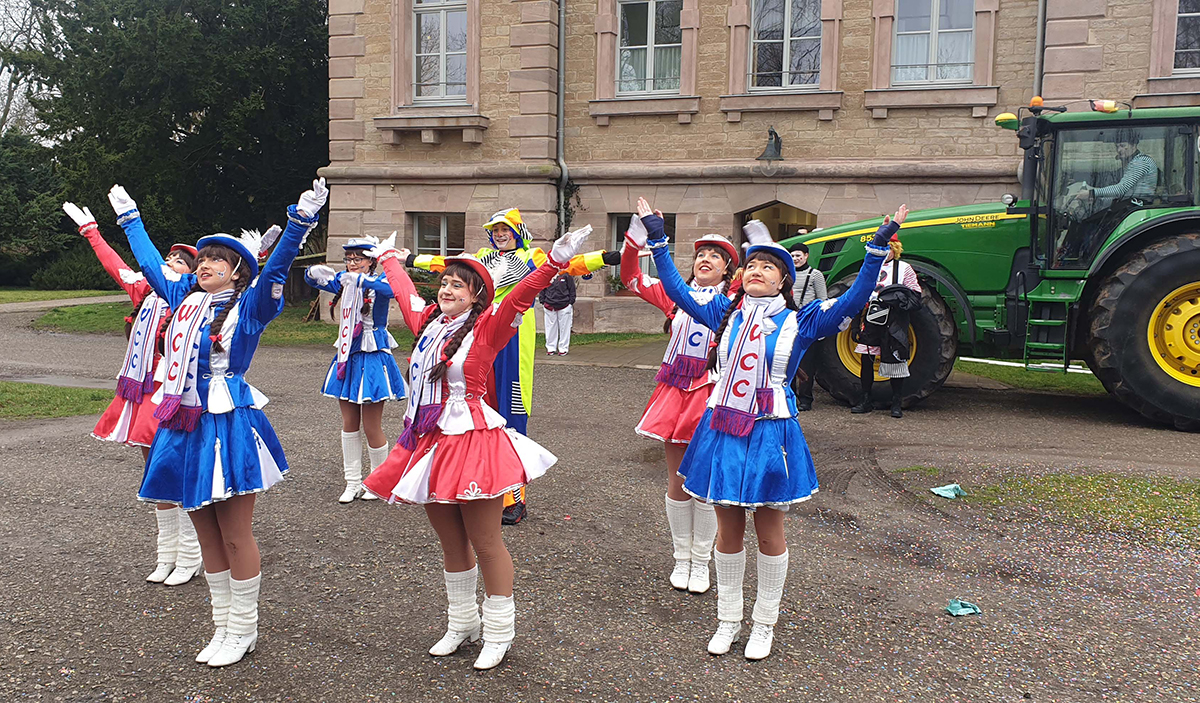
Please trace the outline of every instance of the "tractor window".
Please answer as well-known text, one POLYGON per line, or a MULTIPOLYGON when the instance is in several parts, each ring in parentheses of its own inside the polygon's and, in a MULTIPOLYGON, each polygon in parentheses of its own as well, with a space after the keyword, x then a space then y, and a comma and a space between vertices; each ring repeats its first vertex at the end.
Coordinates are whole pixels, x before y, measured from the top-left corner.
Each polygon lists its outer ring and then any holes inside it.
POLYGON ((1051 268, 1067 269, 1087 268, 1102 244, 1117 226, 1134 210, 1190 202, 1190 160, 1191 128, 1178 125, 1122 126, 1097 129, 1062 130, 1058 135, 1053 163, 1051 217, 1049 225, 1051 268))

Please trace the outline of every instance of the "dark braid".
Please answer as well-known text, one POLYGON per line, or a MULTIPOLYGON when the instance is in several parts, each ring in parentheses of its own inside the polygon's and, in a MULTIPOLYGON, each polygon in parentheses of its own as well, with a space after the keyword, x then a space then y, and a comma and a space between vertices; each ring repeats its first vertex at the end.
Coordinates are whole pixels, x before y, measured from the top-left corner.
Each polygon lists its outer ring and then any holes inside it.
POLYGON ((436 381, 444 377, 448 368, 448 362, 459 349, 467 334, 471 332, 480 315, 485 311, 486 307, 482 300, 477 300, 472 306, 471 311, 464 323, 447 341, 441 354, 442 358, 430 373, 430 379, 436 381))
MULTIPOLYGON (((364 318, 370 315, 374 298, 374 291, 370 290, 363 290, 364 302, 360 312, 364 318)), ((334 296, 329 303, 329 309, 331 320, 336 320, 334 311, 339 301, 343 294, 343 290, 340 287, 338 291, 334 296)), ((368 275, 374 275, 377 264, 377 260, 372 260, 371 266, 368 275)))
MULTIPOLYGON (((696 254, 707 249, 715 251, 720 255, 725 262, 725 269, 723 273, 722 280, 724 284, 724 291, 727 292, 732 281, 734 270, 731 260, 725 250, 714 245, 703 245, 696 250, 696 254)), ((679 309, 679 305, 675 305, 664 323, 663 329, 664 333, 670 333, 673 320, 679 309)), ((695 278, 694 271, 685 282, 690 286, 695 278)))
MULTIPOLYGON (((486 287, 485 282, 475 270, 463 264, 450 262, 439 276, 439 281, 447 275, 453 275, 466 282, 470 289, 477 292, 477 299, 472 305, 470 314, 461 328, 447 340, 442 352, 442 358, 430 373, 430 380, 440 380, 445 374, 448 367, 447 362, 457 352, 466 336, 473 328, 480 315, 487 309, 491 302, 483 297, 486 287)), ((415 335, 412 349, 416 350, 425 330, 434 319, 440 315, 440 311, 435 310, 433 314, 430 314, 415 335)))
POLYGON ((718 327, 714 332, 714 339, 715 343, 709 351, 707 370, 711 371, 716 368, 718 361, 718 354, 719 346, 725 330, 730 319, 741 303, 745 293, 744 288, 740 288, 727 309, 718 327))
MULTIPOLYGON (((709 371, 717 367, 719 346, 725 330, 733 313, 739 306, 745 294, 745 289, 743 285, 737 292, 714 334, 716 343, 710 351, 707 367, 709 371)), ((780 293, 784 298, 786 308, 795 311, 799 310, 794 300, 793 291, 794 281, 788 274, 782 273, 782 285, 780 293)), ((777 266, 781 272, 786 272, 787 268, 782 259, 768 252, 757 252, 746 259, 746 263, 760 259, 769 261, 777 266)), ((797 374, 802 376, 802 380, 806 380, 808 376, 798 369, 797 374)))

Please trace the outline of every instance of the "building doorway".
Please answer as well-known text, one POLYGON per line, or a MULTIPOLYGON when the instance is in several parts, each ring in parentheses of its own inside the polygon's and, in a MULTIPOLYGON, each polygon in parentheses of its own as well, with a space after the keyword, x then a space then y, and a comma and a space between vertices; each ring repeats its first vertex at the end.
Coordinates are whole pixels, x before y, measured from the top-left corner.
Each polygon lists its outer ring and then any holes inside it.
POLYGON ((802 232, 809 232, 817 227, 817 215, 777 201, 745 212, 738 214, 738 239, 741 239, 740 227, 751 220, 757 219, 761 221, 767 226, 775 241, 780 241, 797 235, 802 232))

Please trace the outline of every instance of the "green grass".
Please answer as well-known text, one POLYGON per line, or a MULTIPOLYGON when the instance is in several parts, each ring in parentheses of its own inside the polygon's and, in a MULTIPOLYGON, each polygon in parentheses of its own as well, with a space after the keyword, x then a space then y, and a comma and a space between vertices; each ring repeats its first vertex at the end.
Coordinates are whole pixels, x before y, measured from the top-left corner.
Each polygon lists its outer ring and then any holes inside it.
POLYGON ((39 290, 28 288, 6 287, 0 287, 0 304, 30 302, 49 300, 69 299, 117 294, 122 291, 116 290, 39 290))
POLYGON ((1089 374, 1070 373, 1066 374, 1047 372, 1031 371, 1017 367, 998 366, 987 364, 957 360, 954 370, 991 379, 1019 389, 1083 396, 1101 396, 1107 394, 1100 382, 1093 376, 1089 374))
POLYGON ((0 381, 0 419, 36 419, 95 414, 102 412, 113 399, 112 391, 100 389, 67 388, 46 385, 0 381))
MULTIPOLYGON (((101 304, 54 308, 35 321, 33 327, 40 330, 73 333, 103 333, 124 334, 124 318, 131 313, 131 305, 124 303, 101 304)), ((282 314, 268 325, 260 342, 267 346, 331 346, 336 338, 337 328, 324 322, 305 323, 303 319, 308 310, 307 306, 285 308, 282 314)), ((572 335, 572 346, 581 346, 601 343, 615 346, 628 346, 656 340, 665 340, 666 335, 635 333, 596 333, 572 335)), ((406 349, 412 346, 413 336, 397 318, 389 328, 402 349, 406 349)), ((544 335, 537 334, 537 348, 545 348, 544 335)))
POLYGON ((1043 476, 1013 478, 996 485, 968 488, 967 502, 991 508, 1017 508, 1035 512, 1043 518, 1097 532, 1115 532, 1158 544, 1181 547, 1200 548, 1200 481, 1128 476, 1107 473, 1088 475, 1056 473, 1043 476))

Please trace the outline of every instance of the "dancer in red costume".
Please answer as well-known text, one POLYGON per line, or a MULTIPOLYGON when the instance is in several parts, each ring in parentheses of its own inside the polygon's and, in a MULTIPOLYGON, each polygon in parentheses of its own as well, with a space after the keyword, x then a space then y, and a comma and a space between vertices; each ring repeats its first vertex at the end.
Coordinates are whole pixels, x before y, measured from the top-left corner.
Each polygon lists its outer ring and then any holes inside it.
MULTIPOLYGON (((152 396, 161 383, 161 340, 171 313, 169 305, 152 291, 142 274, 135 272, 103 238, 89 209, 68 202, 63 204, 64 211, 75 221, 80 233, 87 239, 105 270, 130 297, 135 312, 125 320, 129 325, 129 335, 124 362, 118 377, 117 393, 91 433, 97 439, 141 447, 144 462, 158 425, 152 396)), ((155 512, 158 530, 156 568, 145 578, 149 582, 174 586, 189 582, 202 567, 201 551, 195 529, 181 509, 171 503, 159 503, 155 512)), ((164 275, 180 276, 194 271, 197 254, 195 247, 185 244, 173 244, 165 260, 164 275)))
POLYGON ((504 494, 542 475, 557 460, 550 452, 506 425, 505 419, 484 400, 495 357, 518 331, 522 314, 528 312, 538 293, 578 254, 591 228, 586 227, 556 240, 546 263, 520 281, 500 303, 493 303, 496 288, 486 265, 468 254, 446 258, 436 304, 425 304, 403 268, 408 252, 394 250, 394 236, 369 253, 380 262, 407 324, 417 337, 410 359, 410 394, 403 432, 387 460, 365 479, 364 488, 387 501, 423 505, 442 546, 448 603, 448 631, 429 651, 434 656, 452 655, 466 640, 478 640, 481 630, 484 644, 474 666, 482 670, 498 666, 511 646, 515 632, 512 559, 503 542, 501 524, 504 494), (481 619, 476 593, 478 572, 483 574, 485 593, 481 619))

